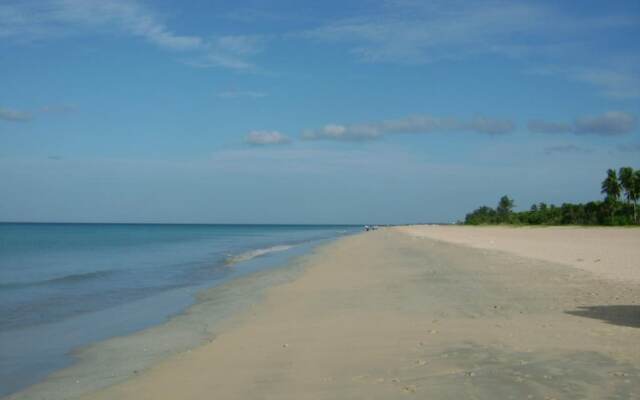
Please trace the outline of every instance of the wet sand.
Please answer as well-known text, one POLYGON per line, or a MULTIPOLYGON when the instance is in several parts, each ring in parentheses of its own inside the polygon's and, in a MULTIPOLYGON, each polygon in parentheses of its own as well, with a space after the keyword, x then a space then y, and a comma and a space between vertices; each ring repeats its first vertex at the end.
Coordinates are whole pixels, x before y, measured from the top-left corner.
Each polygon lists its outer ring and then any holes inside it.
POLYGON ((339 398, 394 399, 402 396, 435 399, 467 398, 490 399, 631 399, 640 397, 640 286, 634 281, 622 282, 566 265, 438 241, 400 229, 383 229, 345 238, 324 247, 305 260, 306 270, 295 280, 270 288, 264 301, 227 320, 219 334, 204 346, 173 356, 125 382, 87 395, 85 399, 334 399, 339 398))

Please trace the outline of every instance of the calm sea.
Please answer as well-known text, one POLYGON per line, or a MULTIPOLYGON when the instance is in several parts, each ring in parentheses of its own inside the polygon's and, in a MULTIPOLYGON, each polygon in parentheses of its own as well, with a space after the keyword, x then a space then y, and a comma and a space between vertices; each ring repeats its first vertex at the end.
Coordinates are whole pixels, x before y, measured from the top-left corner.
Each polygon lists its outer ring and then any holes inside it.
POLYGON ((68 365, 72 360, 68 353, 75 348, 114 336, 127 334, 160 322, 191 305, 196 290, 225 282, 236 277, 285 262, 285 258, 322 241, 353 232, 358 228, 350 226, 254 225, 170 225, 148 224, 16 224, 0 224, 0 395, 12 392, 38 381, 54 370, 68 365))

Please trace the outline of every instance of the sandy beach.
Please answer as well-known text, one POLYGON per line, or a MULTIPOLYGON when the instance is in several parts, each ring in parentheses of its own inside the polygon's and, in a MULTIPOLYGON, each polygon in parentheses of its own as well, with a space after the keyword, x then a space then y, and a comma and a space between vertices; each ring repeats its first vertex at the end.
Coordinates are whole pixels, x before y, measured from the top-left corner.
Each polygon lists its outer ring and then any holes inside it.
MULTIPOLYGON (((510 236, 499 228, 489 228, 494 235, 492 251, 442 242, 456 235, 468 242, 484 236, 485 231, 474 228, 403 227, 380 230, 348 237, 322 248, 306 260, 306 271, 296 280, 270 288, 264 301, 226 321, 224 330, 208 344, 173 357, 119 385, 86 395, 85 399, 242 399, 397 398, 402 395, 434 399, 457 398, 593 399, 610 398, 632 399, 640 393, 640 288, 636 282, 617 280, 614 272, 595 274, 576 261, 568 265, 541 260, 552 260, 600 257, 610 270, 623 257, 637 258, 639 230, 564 228, 527 229, 510 236), (544 250, 538 260, 503 251, 508 235, 514 242, 530 234, 533 244, 544 250), (568 237, 561 255, 549 247, 553 240, 538 243, 533 239, 547 235, 568 237), (594 249, 589 238, 599 235, 600 246, 626 252, 622 255, 594 249)), ((631 272, 622 264, 620 278, 631 272)))
MULTIPOLYGON (((265 299, 220 323, 220 333, 199 347, 173 356, 147 370, 137 371, 125 382, 85 395, 84 399, 332 399, 341 398, 394 399, 402 396, 435 399, 467 398, 488 399, 633 399, 640 393, 640 285, 630 278, 635 272, 619 260, 638 259, 639 229, 550 228, 530 229, 414 226, 383 229, 347 237, 317 249, 315 253, 303 259, 304 269, 298 277, 268 289, 265 299), (591 260, 597 256, 609 271, 597 271, 593 265, 576 259, 591 260), (525 238, 533 246, 526 253, 525 238)), ((42 398, 35 395, 15 398, 42 398)))
POLYGON ((455 226, 416 225, 394 228, 415 237, 429 238, 441 241, 460 244, 486 250, 495 250, 512 253, 525 257, 538 259, 568 265, 594 273, 602 277, 619 280, 640 282, 640 230, 633 228, 597 227, 577 227, 567 226, 543 227, 527 226, 523 227, 501 226, 455 226))

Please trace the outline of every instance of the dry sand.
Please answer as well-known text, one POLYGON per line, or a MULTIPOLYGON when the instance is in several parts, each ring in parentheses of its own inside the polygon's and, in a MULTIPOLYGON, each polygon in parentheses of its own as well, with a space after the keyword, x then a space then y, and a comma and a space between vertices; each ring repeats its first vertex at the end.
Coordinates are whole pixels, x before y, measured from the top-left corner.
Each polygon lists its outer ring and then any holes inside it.
POLYGON ((456 226, 415 225, 395 228, 400 231, 416 237, 424 237, 484 249, 504 251, 526 257, 570 265, 599 275, 603 277, 625 281, 632 280, 640 283, 640 229, 633 227, 625 228, 603 227, 523 227, 501 226, 456 226))
MULTIPOLYGON (((296 280, 275 287, 268 291, 265 301, 229 320, 220 334, 208 344, 169 359, 123 383, 86 396, 90 399, 391 399, 406 397, 437 399, 629 399, 640 398, 640 289, 637 283, 610 280, 579 269, 500 252, 482 250, 414 236, 433 232, 402 229, 385 229, 344 238, 321 249, 307 259, 307 270, 296 280)), ((556 240, 543 240, 532 255, 558 261, 598 258, 616 268, 612 252, 622 250, 634 255, 636 240, 618 241, 618 230, 576 229, 559 233, 569 245, 565 255, 552 256, 556 240), (599 251, 592 248, 591 238, 600 232, 599 251)), ((547 231, 524 230, 516 235, 542 237, 547 231)), ((509 237, 495 231, 494 245, 509 237)), ((632 273, 628 267, 621 267, 622 274, 632 273)), ((465 227, 456 231, 464 237, 465 227)))

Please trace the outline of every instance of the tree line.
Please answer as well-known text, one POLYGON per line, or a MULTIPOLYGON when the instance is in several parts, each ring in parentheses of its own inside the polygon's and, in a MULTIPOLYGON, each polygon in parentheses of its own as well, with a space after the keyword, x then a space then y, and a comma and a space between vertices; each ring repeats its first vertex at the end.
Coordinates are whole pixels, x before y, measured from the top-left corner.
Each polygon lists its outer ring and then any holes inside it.
POLYGON ((501 198, 495 209, 487 206, 483 206, 466 215, 464 223, 472 225, 489 224, 559 225, 633 225, 639 223, 637 205, 640 195, 640 170, 635 170, 630 167, 622 167, 617 172, 614 168, 607 170, 606 178, 601 182, 601 192, 604 196, 603 200, 575 204, 571 203, 564 203, 560 206, 550 205, 543 203, 533 204, 528 211, 513 212, 514 201, 506 195, 501 198))

